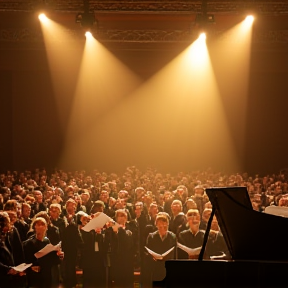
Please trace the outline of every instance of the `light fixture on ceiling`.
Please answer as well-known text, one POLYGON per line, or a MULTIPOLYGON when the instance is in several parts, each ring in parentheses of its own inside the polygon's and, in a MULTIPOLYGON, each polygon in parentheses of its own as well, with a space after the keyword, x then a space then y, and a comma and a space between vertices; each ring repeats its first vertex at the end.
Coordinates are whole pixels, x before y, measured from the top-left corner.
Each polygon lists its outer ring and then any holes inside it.
POLYGON ((95 13, 90 11, 89 2, 90 1, 84 0, 83 0, 84 10, 84 12, 77 13, 75 20, 76 23, 79 23, 82 28, 85 29, 85 33, 87 31, 92 32, 93 27, 97 22, 94 14, 95 13))
POLYGON ((207 34, 211 24, 215 24, 216 23, 214 14, 211 14, 207 12, 207 0, 203 0, 201 6, 201 12, 197 13, 195 18, 195 22, 193 24, 193 29, 194 29, 198 32, 199 36, 202 32, 203 33, 207 34))

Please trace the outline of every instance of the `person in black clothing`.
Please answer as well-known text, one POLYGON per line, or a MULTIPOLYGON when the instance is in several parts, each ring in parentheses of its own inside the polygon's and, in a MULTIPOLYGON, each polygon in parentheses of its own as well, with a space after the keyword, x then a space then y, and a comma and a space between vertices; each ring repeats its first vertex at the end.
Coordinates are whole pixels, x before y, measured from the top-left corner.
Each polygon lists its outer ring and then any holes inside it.
MULTIPOLYGON (((9 287, 18 288, 22 288, 26 287, 26 280, 25 273, 21 272, 21 273, 17 272, 13 267, 23 263, 23 262, 16 264, 14 258, 13 248, 9 238, 9 232, 11 228, 10 223, 9 215, 5 212, 0 212, 0 280, 0 288, 5 288, 9 287)), ((23 255, 23 249, 22 252, 23 255)))
POLYGON ((127 229, 126 225, 127 219, 127 214, 126 210, 122 209, 118 209, 115 213, 115 217, 117 224, 110 227, 106 230, 105 237, 105 247, 106 251, 108 246, 110 243, 111 251, 111 278, 114 282, 116 287, 123 288, 132 288, 134 285, 134 250, 133 236, 131 231, 127 229))
MULTIPOLYGON (((44 211, 40 211, 34 216, 33 220, 39 217, 40 217, 44 218, 47 223, 47 230, 46 235, 52 245, 57 245, 60 241, 60 237, 59 228, 53 225, 51 222, 49 215, 44 211)), ((35 231, 31 226, 31 230, 28 233, 28 237, 33 236, 31 235, 35 234, 35 231)))
POLYGON ((50 243, 49 239, 45 236, 48 228, 46 220, 42 216, 34 219, 32 223, 32 227, 36 234, 34 235, 23 243, 25 258, 27 263, 32 263, 31 267, 27 269, 28 281, 28 287, 50 288, 52 287, 52 267, 59 263, 59 257, 61 258, 65 255, 61 250, 57 251, 53 251, 40 258, 37 259, 34 254, 42 249, 50 243))
POLYGON ((78 251, 82 246, 83 242, 81 234, 78 228, 78 226, 75 213, 76 209, 76 202, 71 198, 66 201, 67 224, 68 223, 61 235, 62 239, 62 248, 65 254, 63 265, 63 276, 64 284, 65 288, 75 287, 77 282, 76 275, 76 267, 78 251))
POLYGON ((184 228, 187 221, 185 214, 182 211, 183 208, 182 203, 180 200, 174 199, 171 205, 172 217, 172 218, 169 224, 169 230, 178 236, 178 235, 184 228))
MULTIPOLYGON (((81 252, 80 265, 83 270, 83 288, 104 288, 106 285, 106 265, 105 267, 106 252, 104 248, 104 236, 102 233, 102 229, 98 227, 98 229, 87 232, 81 229, 80 230, 84 244, 82 247, 81 252)), ((85 213, 80 216, 81 227, 85 226, 89 221, 91 216, 85 213)))
MULTIPOLYGON (((178 242, 189 248, 198 248, 202 246, 205 232, 204 230, 199 230, 200 220, 200 214, 198 210, 196 209, 189 209, 186 215, 189 227, 189 228, 185 230, 180 232, 178 238, 178 242)), ((178 249, 178 258, 183 259, 198 259, 198 255, 193 255, 189 256, 187 252, 183 251, 182 249, 178 249)))
POLYGON ((43 195, 41 191, 39 190, 35 190, 34 193, 35 202, 31 204, 31 217, 34 217, 38 212, 42 211, 46 211, 47 209, 46 204, 43 203, 43 195))
POLYGON ((21 213, 21 204, 19 203, 14 199, 7 201, 4 206, 4 211, 8 211, 9 217, 11 217, 13 218, 13 222, 11 218, 10 220, 12 225, 13 226, 18 229, 17 230, 20 236, 20 238, 22 242, 27 239, 27 233, 29 229, 29 226, 24 220, 20 219, 21 213), (16 213, 13 214, 12 216, 12 211, 16 213), (16 217, 14 217, 14 214, 15 214, 16 217))
POLYGON ((60 217, 61 211, 61 205, 57 203, 51 203, 49 209, 49 214, 51 222, 54 226, 58 227, 60 235, 60 239, 62 240, 62 236, 67 225, 68 225, 67 221, 64 220, 67 218, 62 218, 60 217))
POLYGON ((169 259, 176 259, 176 242, 177 244, 176 236, 172 231, 168 231, 169 223, 169 219, 168 214, 164 212, 159 212, 156 218, 156 223, 157 231, 150 233, 147 238, 146 247, 155 252, 159 254, 162 254, 166 252, 170 249, 174 247, 175 248, 162 259, 157 259, 147 252, 145 260, 145 269, 143 272, 144 282, 144 286, 151 287, 152 282, 158 287, 164 287, 164 281, 163 281, 166 276, 165 261, 169 259))
POLYGON ((212 209, 210 208, 205 208, 203 211, 201 220, 199 228, 201 230, 206 230, 208 221, 212 212, 212 209))

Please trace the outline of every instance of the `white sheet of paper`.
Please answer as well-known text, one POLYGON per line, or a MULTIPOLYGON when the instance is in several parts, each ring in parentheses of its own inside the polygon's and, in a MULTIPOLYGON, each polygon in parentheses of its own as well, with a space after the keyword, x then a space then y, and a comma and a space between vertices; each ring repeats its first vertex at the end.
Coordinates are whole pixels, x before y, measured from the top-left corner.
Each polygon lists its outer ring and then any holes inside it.
POLYGON ((60 249, 61 245, 61 240, 57 245, 53 245, 50 243, 48 244, 43 248, 34 254, 34 255, 37 259, 42 257, 53 251, 58 251, 60 249))
POLYGON ((105 224, 111 220, 111 218, 109 216, 102 212, 96 217, 95 217, 92 219, 83 227, 81 229, 87 232, 94 230, 98 228, 102 228, 105 224))
POLYGON ((210 259, 213 260, 220 260, 224 258, 225 256, 226 258, 226 255, 223 251, 221 255, 214 256, 210 256, 210 259))
POLYGON ((278 206, 270 205, 272 206, 267 206, 265 209, 265 213, 270 214, 276 216, 286 217, 287 219, 288 215, 288 207, 278 206))
POLYGON ((160 254, 159 254, 150 249, 145 246, 146 249, 155 259, 160 260, 161 260, 172 251, 175 247, 173 247, 165 252, 166 253, 160 254))
POLYGON ((29 264, 23 263, 19 265, 11 268, 13 268, 13 269, 19 272, 22 272, 31 266, 32 266, 32 263, 29 264))
POLYGON ((195 255, 199 255, 202 248, 202 246, 195 248, 190 248, 178 242, 177 241, 177 246, 184 251, 188 253, 189 256, 195 255))

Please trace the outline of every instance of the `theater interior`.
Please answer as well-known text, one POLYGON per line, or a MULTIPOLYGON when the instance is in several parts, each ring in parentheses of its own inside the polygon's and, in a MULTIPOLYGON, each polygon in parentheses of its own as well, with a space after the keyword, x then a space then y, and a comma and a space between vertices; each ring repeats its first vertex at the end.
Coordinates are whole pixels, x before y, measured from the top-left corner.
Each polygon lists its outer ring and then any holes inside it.
POLYGON ((287 158, 288 137, 287 133, 288 79, 288 1, 225 1, 217 0, 205 1, 145 0, 121 1, 99 0, 0 0, 0 113, 1 133, 0 150, 1 160, 0 169, 32 169, 36 167, 75 169, 90 169, 97 168, 108 172, 118 171, 129 165, 141 167, 153 166, 165 172, 185 171, 212 168, 223 171, 247 171, 251 173, 272 173, 288 167, 287 158), (38 20, 38 13, 44 11, 49 20, 38 20), (244 24, 247 15, 254 15, 253 23, 244 24), (207 37, 201 43, 198 38, 203 31, 207 37), (86 30, 91 32, 93 36, 85 36, 86 30))

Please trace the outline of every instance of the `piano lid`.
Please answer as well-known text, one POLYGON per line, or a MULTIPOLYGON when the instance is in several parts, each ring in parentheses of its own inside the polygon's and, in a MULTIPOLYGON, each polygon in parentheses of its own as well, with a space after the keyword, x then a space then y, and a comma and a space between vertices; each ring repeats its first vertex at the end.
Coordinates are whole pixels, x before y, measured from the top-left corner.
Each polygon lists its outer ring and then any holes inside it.
POLYGON ((245 260, 282 261, 288 261, 288 250, 287 246, 288 240, 288 219, 286 218, 263 213, 253 210, 252 205, 246 187, 221 187, 217 188, 207 188, 206 192, 215 210, 215 214, 218 220, 220 227, 233 260, 245 260))

